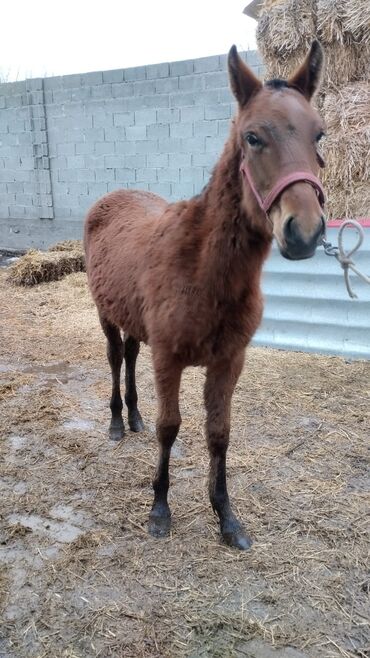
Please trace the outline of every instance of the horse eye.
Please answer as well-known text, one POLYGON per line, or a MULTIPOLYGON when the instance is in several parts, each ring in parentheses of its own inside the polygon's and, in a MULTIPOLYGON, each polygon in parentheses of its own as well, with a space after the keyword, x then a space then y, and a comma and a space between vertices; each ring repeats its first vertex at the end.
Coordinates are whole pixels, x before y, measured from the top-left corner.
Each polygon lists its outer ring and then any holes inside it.
POLYGON ((320 142, 320 141, 324 136, 325 138, 325 133, 322 131, 320 131, 317 135, 315 139, 316 143, 320 142))
POLYGON ((262 142, 254 133, 250 132, 245 135, 245 138, 248 144, 253 147, 262 146, 262 142))

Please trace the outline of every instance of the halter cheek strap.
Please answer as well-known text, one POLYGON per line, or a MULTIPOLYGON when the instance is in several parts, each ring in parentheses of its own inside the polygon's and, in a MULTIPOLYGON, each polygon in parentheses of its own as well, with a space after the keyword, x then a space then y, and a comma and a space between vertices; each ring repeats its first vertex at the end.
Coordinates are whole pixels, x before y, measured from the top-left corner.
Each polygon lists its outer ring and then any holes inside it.
POLYGON ((286 189, 296 182, 305 182, 310 184, 315 190, 321 207, 323 207, 325 202, 325 197, 324 190, 318 178, 309 172, 305 171, 298 171, 280 178, 269 193, 263 198, 261 196, 256 188, 248 166, 244 158, 241 163, 240 170, 248 182, 261 209, 267 214, 276 200, 282 193, 286 189))

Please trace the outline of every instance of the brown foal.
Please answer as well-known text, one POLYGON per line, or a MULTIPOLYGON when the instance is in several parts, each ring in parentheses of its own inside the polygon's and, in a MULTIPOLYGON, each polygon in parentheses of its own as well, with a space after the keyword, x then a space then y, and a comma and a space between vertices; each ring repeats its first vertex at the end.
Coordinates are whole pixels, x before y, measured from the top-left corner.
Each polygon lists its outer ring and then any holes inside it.
POLYGON ((324 233, 323 191, 316 177, 322 161, 316 146, 323 133, 323 124, 309 101, 318 87, 323 61, 322 47, 316 40, 302 65, 288 81, 274 80, 262 84, 240 58, 234 45, 230 51, 228 61, 231 89, 239 105, 225 147, 208 184, 199 195, 187 201, 168 203, 154 194, 131 190, 118 190, 106 195, 93 206, 86 219, 84 239, 89 284, 107 340, 107 352, 112 374, 110 437, 118 441, 124 433, 120 387, 120 369, 125 358, 125 401, 128 408, 128 425, 133 432, 143 430, 143 423, 136 404, 135 365, 141 340, 151 346, 158 403, 156 430, 159 447, 159 460, 153 484, 154 500, 149 521, 149 531, 156 537, 169 533, 171 515, 168 501, 170 452, 180 427, 179 392, 182 370, 189 366, 206 366, 204 401, 207 415, 206 432, 210 460, 209 493, 212 506, 219 518, 222 537, 227 544, 243 549, 250 547, 251 540, 232 511, 226 484, 226 456, 229 440, 231 398, 243 366, 245 349, 261 321, 263 305, 260 287, 261 271, 274 236, 283 256, 292 260, 312 257, 324 233))

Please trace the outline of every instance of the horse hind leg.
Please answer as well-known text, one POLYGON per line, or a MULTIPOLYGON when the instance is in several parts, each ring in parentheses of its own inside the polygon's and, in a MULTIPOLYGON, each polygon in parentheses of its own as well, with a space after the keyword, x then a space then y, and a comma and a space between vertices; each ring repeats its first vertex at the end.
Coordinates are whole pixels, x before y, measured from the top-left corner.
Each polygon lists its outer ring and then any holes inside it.
POLYGON ((140 342, 131 335, 125 334, 124 339, 125 376, 125 384, 126 388, 125 393, 125 400, 128 410, 128 422, 130 430, 136 432, 142 431, 145 428, 139 411, 137 407, 138 396, 137 395, 135 373, 136 360, 140 349, 140 342))
POLYGON ((124 346, 119 328, 100 317, 101 326, 107 339, 107 357, 110 365, 112 378, 112 392, 110 404, 111 414, 111 420, 109 428, 109 435, 111 439, 117 441, 123 438, 125 429, 122 414, 122 410, 123 406, 120 389, 120 377, 121 369, 124 353, 124 346))

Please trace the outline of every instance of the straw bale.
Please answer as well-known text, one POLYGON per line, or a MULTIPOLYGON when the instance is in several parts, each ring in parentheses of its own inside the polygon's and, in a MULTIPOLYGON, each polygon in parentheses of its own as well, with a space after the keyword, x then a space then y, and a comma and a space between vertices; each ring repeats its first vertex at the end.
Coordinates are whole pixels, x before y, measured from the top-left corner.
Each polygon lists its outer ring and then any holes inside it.
POLYGON ((344 3, 343 28, 355 38, 357 42, 365 43, 369 44, 370 40, 370 3, 365 0, 352 0, 350 1, 346 0, 344 3))
POLYGON ((48 251, 83 251, 83 245, 82 240, 65 240, 57 243, 48 248, 48 251))
POLYGON ((328 132, 334 132, 340 129, 351 133, 360 132, 367 129, 370 124, 370 88, 367 82, 357 82, 342 86, 336 90, 329 91, 326 95, 324 100, 322 109, 328 132))
POLYGON ((326 208, 328 218, 335 219, 363 217, 370 217, 370 186, 368 182, 353 183, 348 187, 344 187, 340 185, 336 185, 329 189, 330 180, 326 189, 328 197, 327 208, 326 208))
POLYGON ((312 0, 288 0, 287 2, 275 4, 265 9, 261 12, 256 34, 257 38, 257 42, 263 57, 268 58, 277 55, 286 57, 289 54, 294 53, 298 48, 306 50, 309 46, 315 35, 315 28, 313 6, 312 0))
MULTIPOLYGON (((361 45, 354 43, 343 45, 337 42, 325 47, 325 65, 322 84, 324 90, 351 82, 362 81, 369 79, 370 69, 369 65, 370 53, 370 44, 361 45)), ((307 49, 299 48, 292 53, 282 53, 278 55, 271 53, 264 53, 264 60, 266 67, 267 77, 275 77, 288 78, 303 61, 307 53, 307 49)))
POLYGON ((339 185, 335 185, 330 189, 326 188, 328 197, 326 212, 329 219, 335 219, 363 217, 369 217, 370 213, 370 186, 366 183, 355 183, 348 187, 344 187, 339 185))
POLYGON ((345 30, 343 24, 345 8, 343 0, 317 0, 317 34, 319 38, 324 45, 336 42, 342 44, 349 41, 349 35, 345 33, 345 30))
POLYGON ((8 281, 16 285, 31 286, 44 282, 53 281, 57 280, 73 272, 85 271, 85 261, 82 251, 53 251, 43 252, 35 250, 31 250, 12 265, 9 270, 8 281))

